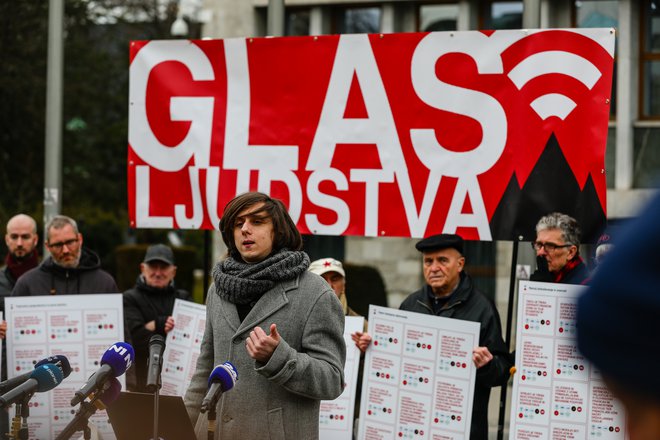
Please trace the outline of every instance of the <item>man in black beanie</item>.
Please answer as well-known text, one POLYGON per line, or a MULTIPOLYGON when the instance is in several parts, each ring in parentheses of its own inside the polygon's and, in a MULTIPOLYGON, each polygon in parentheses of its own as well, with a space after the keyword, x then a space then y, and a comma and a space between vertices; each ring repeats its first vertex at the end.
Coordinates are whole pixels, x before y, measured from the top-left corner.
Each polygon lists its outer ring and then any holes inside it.
POLYGON ((660 316, 660 252, 660 197, 656 196, 639 217, 632 221, 617 235, 615 245, 594 275, 589 288, 578 300, 577 325, 578 348, 583 354, 600 372, 613 394, 620 399, 626 409, 628 422, 627 426, 630 440, 660 440, 660 376, 657 371, 660 360, 660 340, 657 321, 660 316))
POLYGON ((472 357, 477 369, 470 436, 470 440, 488 440, 488 405, 491 388, 506 384, 510 375, 511 361, 501 334, 501 326, 499 314, 493 303, 477 289, 469 275, 464 271, 463 240, 460 236, 452 234, 440 234, 423 239, 416 244, 416 249, 422 253, 423 271, 426 285, 406 298, 399 308, 403 310, 481 323, 479 346, 474 348, 472 357))

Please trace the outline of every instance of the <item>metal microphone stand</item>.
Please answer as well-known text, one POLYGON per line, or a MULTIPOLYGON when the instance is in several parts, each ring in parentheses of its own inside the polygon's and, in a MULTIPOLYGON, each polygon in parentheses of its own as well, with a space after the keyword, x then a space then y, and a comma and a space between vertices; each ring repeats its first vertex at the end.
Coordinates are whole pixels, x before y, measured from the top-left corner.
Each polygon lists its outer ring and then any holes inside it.
POLYGON ((28 440, 29 436, 29 432, 27 422, 27 418, 29 415, 29 401, 33 394, 27 396, 20 402, 16 404, 16 411, 11 423, 11 432, 7 436, 8 439, 13 439, 28 440))
POLYGON ((91 402, 85 401, 81 402, 79 410, 76 413, 74 417, 64 429, 56 438, 56 440, 68 440, 72 435, 78 431, 83 431, 84 439, 87 440, 91 439, 91 431, 88 424, 88 419, 95 413, 97 409, 93 403, 97 399, 96 395, 91 402))
POLYGON ((159 391, 162 385, 161 379, 161 375, 159 374, 157 375, 156 386, 154 392, 154 420, 153 433, 152 440, 160 440, 158 433, 159 411, 159 391))

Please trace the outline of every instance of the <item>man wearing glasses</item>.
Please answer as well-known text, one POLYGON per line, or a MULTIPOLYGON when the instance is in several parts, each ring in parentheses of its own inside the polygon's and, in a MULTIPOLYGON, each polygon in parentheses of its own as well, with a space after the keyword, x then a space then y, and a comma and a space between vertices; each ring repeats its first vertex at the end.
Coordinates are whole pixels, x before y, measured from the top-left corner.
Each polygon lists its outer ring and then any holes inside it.
POLYGON ((75 294, 104 293, 117 293, 119 290, 113 278, 100 268, 100 258, 93 252, 83 247, 83 236, 78 230, 76 222, 68 216, 59 215, 51 219, 46 226, 46 247, 51 255, 44 260, 40 265, 24 274, 17 282, 12 292, 12 296, 62 295, 75 294))
POLYGON ((530 280, 548 282, 568 284, 583 284, 589 277, 589 270, 579 254, 580 235, 581 231, 577 221, 573 218, 565 214, 555 212, 541 218, 536 225, 537 238, 532 244, 537 256, 537 270, 530 276, 530 280))

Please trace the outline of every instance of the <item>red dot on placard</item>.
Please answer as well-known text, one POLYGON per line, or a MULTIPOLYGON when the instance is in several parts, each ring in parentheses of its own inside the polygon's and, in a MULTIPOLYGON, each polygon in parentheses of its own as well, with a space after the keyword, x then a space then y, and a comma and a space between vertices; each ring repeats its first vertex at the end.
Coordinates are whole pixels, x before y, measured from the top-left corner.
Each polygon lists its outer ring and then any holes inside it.
POLYGON ((56 337, 53 333, 51 336, 51 339, 55 339, 56 337))
POLYGON ((561 374, 561 369, 558 369, 556 370, 557 374, 561 374))
POLYGON ((395 345, 397 342, 398 344, 398 340, 396 337, 394 340, 395 345))
POLYGON ((563 328, 559 328, 559 332, 562 333, 563 333, 563 328))
POLYGON ((36 330, 32 330, 31 332, 32 334, 36 334, 36 330))
POLYGON ((426 344, 422 344, 422 347, 423 349, 426 348, 426 344))
POLYGON ((388 408, 387 413, 390 414, 392 413, 392 409, 390 408, 388 408))
POLYGON ((543 376, 547 376, 547 372, 545 370, 542 374, 543 376))
POLYGON ((526 380, 526 376, 524 375, 522 375, 521 378, 522 381, 526 380))
POLYGON ((407 385, 407 381, 405 379, 403 382, 403 385, 407 385))
POLYGON ((372 411, 370 410, 368 410, 368 415, 371 415, 372 413, 372 411))
POLYGON ((398 434, 399 437, 402 437, 403 435, 400 431, 398 434))
POLYGON ((559 412, 558 411, 554 411, 555 416, 558 416, 559 414, 559 412))
POLYGON ((529 325, 527 323, 525 326, 525 329, 529 329, 529 325))
POLYGON ((523 414, 521 413, 519 413, 519 418, 523 418, 523 414))
POLYGON ((378 345, 378 341, 374 341, 374 345, 378 345))
POLYGON ((77 327, 76 329, 75 327, 73 331, 75 332, 73 333, 75 333, 79 332, 78 331, 77 327))
POLYGON ((457 421, 459 421, 460 422, 462 418, 460 415, 458 416, 457 417, 457 421))
POLYGON ((545 414, 545 410, 543 409, 541 409, 540 412, 542 415, 545 414))
POLYGON ((38 407, 39 405, 39 403, 38 402, 34 402, 34 407, 38 407))
POLYGON ((388 374, 390 373, 386 374, 386 379, 389 379, 390 378, 390 374, 388 374))
POLYGON ((618 432, 616 433, 620 432, 620 428, 619 427, 615 427, 615 432, 618 432))
POLYGON ((580 408, 579 406, 577 409, 578 412, 581 412, 582 410, 581 406, 580 408))
POLYGON ((467 368, 467 364, 466 363, 462 363, 462 368, 467 368))
POLYGON ((550 325, 550 320, 546 320, 546 325, 550 325))
POLYGON ((434 423, 438 423, 439 419, 438 418, 434 418, 434 423))
POLYGON ((55 415, 54 418, 54 420, 59 420, 59 416, 55 415))
POLYGON ((114 324, 109 324, 109 328, 112 329, 114 328, 114 324))
POLYGON ((419 433, 422 437, 424 435, 424 431, 422 430, 421 429, 419 433))
POLYGON ((344 420, 344 415, 341 415, 340 418, 342 420, 344 420))
POLYGON ((427 347, 427 349, 431 350, 432 346, 430 343, 427 347))

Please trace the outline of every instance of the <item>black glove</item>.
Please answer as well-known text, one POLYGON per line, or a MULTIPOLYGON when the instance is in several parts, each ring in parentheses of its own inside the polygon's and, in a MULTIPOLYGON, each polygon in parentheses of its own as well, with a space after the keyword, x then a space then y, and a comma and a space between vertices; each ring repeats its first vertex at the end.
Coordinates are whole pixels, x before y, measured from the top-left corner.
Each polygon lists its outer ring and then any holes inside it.
POLYGON ((554 278, 552 274, 549 270, 547 261, 545 257, 541 256, 537 256, 536 259, 537 264, 537 268, 535 272, 530 276, 530 281, 549 282, 553 282, 554 278))

